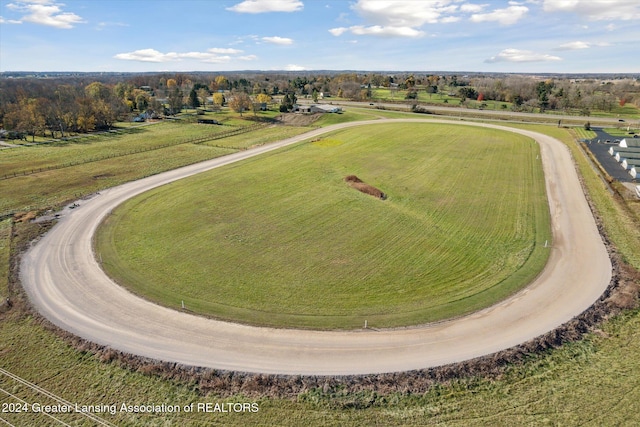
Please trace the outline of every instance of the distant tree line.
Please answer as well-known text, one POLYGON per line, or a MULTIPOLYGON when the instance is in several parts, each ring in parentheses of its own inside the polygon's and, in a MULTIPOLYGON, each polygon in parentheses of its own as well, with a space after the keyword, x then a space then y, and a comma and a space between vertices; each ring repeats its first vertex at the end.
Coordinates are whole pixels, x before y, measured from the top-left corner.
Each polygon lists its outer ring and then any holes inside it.
POLYGON ((417 100, 420 92, 458 97, 463 103, 470 99, 481 101, 491 100, 510 104, 512 109, 520 111, 575 110, 587 115, 593 110, 611 111, 615 106, 630 103, 640 106, 640 81, 629 77, 607 80, 593 78, 575 79, 560 77, 542 79, 524 75, 478 75, 399 73, 313 72, 304 73, 257 72, 253 73, 160 73, 85 75, 49 78, 0 78, 0 128, 22 132, 32 136, 47 135, 61 138, 71 132, 78 133, 109 129, 116 121, 129 119, 138 114, 177 114, 186 107, 216 110, 226 105, 240 112, 255 109, 255 105, 268 103, 278 96, 281 111, 290 111, 299 97, 307 97, 317 101, 321 97, 331 96, 355 100, 373 99, 376 89, 388 89, 392 100, 417 100), (403 97, 396 95, 401 90, 403 97))

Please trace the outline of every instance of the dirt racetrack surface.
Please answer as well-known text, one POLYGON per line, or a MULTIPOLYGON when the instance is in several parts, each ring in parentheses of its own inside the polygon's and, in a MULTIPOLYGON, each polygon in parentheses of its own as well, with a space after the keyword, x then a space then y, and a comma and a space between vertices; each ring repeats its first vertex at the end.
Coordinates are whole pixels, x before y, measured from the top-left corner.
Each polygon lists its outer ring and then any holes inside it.
POLYGON ((22 284, 35 308, 52 323, 84 339, 125 352, 164 361, 226 370, 281 374, 338 375, 395 372, 445 365, 493 353, 530 340, 561 325, 591 306, 606 289, 611 279, 612 265, 584 195, 568 149, 561 142, 543 134, 493 125, 439 120, 400 119, 346 123, 315 130, 290 139, 178 169, 112 188, 85 200, 78 201, 79 207, 64 211, 59 222, 23 256, 20 271, 22 284), (116 284, 101 270, 92 250, 92 237, 103 218, 120 203, 145 191, 188 176, 241 160, 341 128, 395 122, 442 123, 496 128, 529 136, 540 144, 552 223, 553 240, 550 244, 550 258, 544 270, 529 286, 506 300, 468 316, 427 325, 390 330, 365 329, 354 331, 312 331, 253 327, 208 319, 153 304, 132 294, 116 284))

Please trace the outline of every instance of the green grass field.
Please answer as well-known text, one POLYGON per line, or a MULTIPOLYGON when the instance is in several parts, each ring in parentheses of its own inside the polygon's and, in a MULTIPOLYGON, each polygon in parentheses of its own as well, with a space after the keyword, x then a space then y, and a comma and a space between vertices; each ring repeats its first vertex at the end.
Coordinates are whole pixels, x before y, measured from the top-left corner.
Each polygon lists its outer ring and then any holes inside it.
MULTIPOLYGON (((257 402, 260 408, 258 413, 129 414, 103 415, 105 419, 119 426, 149 426, 165 425, 198 426, 221 425, 338 426, 361 425, 394 426, 594 426, 634 426, 640 424, 640 375, 640 312, 636 310, 606 321, 584 340, 536 355, 508 368, 498 379, 465 378, 434 386, 427 391, 399 393, 370 392, 350 393, 339 390, 312 389, 291 398, 263 398, 251 396, 248 389, 229 398, 221 398, 214 393, 202 396, 196 383, 164 380, 147 369, 132 369, 93 355, 88 351, 75 349, 39 324, 29 315, 15 308, 10 313, 0 315, 0 366, 70 401, 85 404, 139 403, 178 404, 224 402, 257 402)), ((590 196, 603 221, 607 233, 627 261, 640 269, 640 226, 620 200, 613 198, 593 170, 567 130, 555 126, 517 125, 559 138, 571 149, 590 196)), ((36 188, 35 181, 17 180, 12 183, 12 198, 20 192, 28 195, 38 209, 50 207, 58 199, 41 196, 41 192, 70 195, 89 192, 93 187, 91 180, 75 180, 62 188, 63 175, 44 176, 36 188)), ((0 388, 31 403, 53 404, 53 400, 1 376, 0 388)), ((1 413, 0 418, 13 425, 53 426, 61 424, 42 414, 15 414, 1 413)), ((0 222, 0 256, 5 256, 9 245, 9 224, 0 222)), ((95 425, 77 414, 57 415, 70 425, 95 425)), ((169 168, 177 162, 169 157, 159 157, 147 160, 156 162, 158 170, 169 168)), ((126 165, 119 165, 119 180, 135 179, 135 173, 125 174, 126 165)), ((17 402, 5 393, 0 393, 0 403, 17 402)), ((7 187, 2 187, 0 199, 5 203, 7 187)), ((7 278, 3 274, 0 284, 6 286, 7 278)), ((15 207, 17 202, 8 200, 5 204, 15 207)), ((95 163, 113 168, 111 163, 95 163)), ((95 174, 105 172, 96 166, 95 174)))
POLYGON ((527 284, 542 268, 549 252, 542 247, 550 237, 548 211, 537 144, 525 137, 489 129, 474 129, 472 138, 465 127, 423 124, 383 124, 337 132, 324 140, 295 146, 281 152, 208 173, 155 190, 130 201, 114 211, 96 241, 107 271, 127 287, 160 303, 174 307, 182 301, 194 312, 248 323, 290 327, 339 328, 360 327, 366 318, 372 327, 386 327, 429 322, 466 313, 490 305, 527 284), (345 184, 342 178, 353 173, 390 195, 386 202, 358 192, 345 184))
POLYGON ((0 156, 0 177, 35 170, 60 167, 69 164, 79 164, 128 154, 187 142, 192 139, 213 136, 233 128, 228 126, 197 125, 174 122, 165 122, 132 129, 120 134, 105 134, 86 136, 81 138, 73 139, 34 146, 29 146, 8 150, 4 150, 0 156))

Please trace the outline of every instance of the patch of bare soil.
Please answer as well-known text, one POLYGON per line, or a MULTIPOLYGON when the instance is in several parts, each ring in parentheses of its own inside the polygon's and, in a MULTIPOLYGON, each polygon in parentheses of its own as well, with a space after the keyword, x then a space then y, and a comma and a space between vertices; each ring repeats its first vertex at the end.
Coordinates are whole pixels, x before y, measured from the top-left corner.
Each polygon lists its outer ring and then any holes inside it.
POLYGON ((106 173, 104 174, 95 175, 94 174, 93 179, 102 179, 109 178, 115 176, 114 174, 110 173, 106 173))
POLYGON ((348 175, 344 180, 353 188, 363 193, 373 196, 382 200, 386 200, 387 195, 377 188, 365 183, 356 176, 354 175, 348 175))
POLYGON ((321 117, 321 113, 306 114, 296 113, 283 113, 278 118, 278 122, 285 125, 292 126, 309 126, 321 117))

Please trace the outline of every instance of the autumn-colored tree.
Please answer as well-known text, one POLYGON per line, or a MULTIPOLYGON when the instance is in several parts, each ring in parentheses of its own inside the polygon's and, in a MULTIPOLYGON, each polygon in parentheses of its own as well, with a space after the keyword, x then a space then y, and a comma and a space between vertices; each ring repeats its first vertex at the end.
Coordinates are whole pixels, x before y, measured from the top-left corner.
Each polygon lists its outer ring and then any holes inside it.
POLYGON ((170 89, 177 86, 177 84, 176 80, 171 78, 172 79, 167 79, 166 86, 170 89))
POLYGON ((78 106, 79 106, 76 118, 76 122, 77 130, 81 132, 90 132, 95 130, 96 124, 96 118, 94 112, 93 104, 92 100, 88 98, 78 100, 78 106))
POLYGON ((21 107, 20 121, 20 127, 27 130, 32 136, 32 141, 34 141, 36 133, 44 131, 45 123, 44 115, 41 107, 43 106, 43 100, 35 98, 29 98, 20 103, 21 107))
POLYGON ((208 90, 205 88, 201 88, 197 90, 198 97, 202 106, 206 106, 208 99, 209 95, 210 95, 208 90))
POLYGON ((136 89, 135 91, 134 89, 135 98, 134 103, 135 101, 135 108, 136 108, 141 112, 145 111, 147 109, 150 102, 150 98, 148 93, 142 90, 136 89))
POLYGON ((229 84, 227 79, 225 76, 221 75, 215 78, 215 83, 217 84, 218 88, 224 90, 228 89, 229 84))
POLYGON ((416 81, 414 76, 412 74, 405 79, 405 84, 407 88, 412 88, 416 85, 416 81))
POLYGON ((483 93, 479 93, 477 99, 477 101, 484 101, 484 95, 483 93))
POLYGON ((220 93, 214 93, 213 96, 213 103, 219 106, 223 106, 225 102, 225 98, 224 94, 220 93))
POLYGON ((262 93, 261 93, 256 96, 256 101, 259 103, 265 103, 267 104, 271 102, 272 101, 272 97, 266 94, 262 93))
POLYGON ((93 82, 85 87, 85 94, 89 97, 96 100, 100 99, 103 100, 107 100, 111 98, 112 92, 111 88, 102 83, 98 82, 93 82))
POLYGON ((251 109, 252 105, 251 99, 250 99, 249 95, 244 92, 235 92, 232 97, 228 102, 229 107, 233 110, 237 112, 242 116, 242 113, 247 110, 251 109))
POLYGON ((176 85, 170 92, 168 98, 169 109, 171 114, 175 114, 179 113, 182 109, 183 104, 183 96, 180 90, 176 85))

